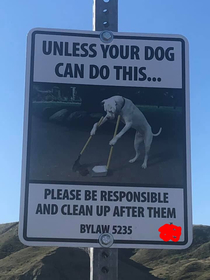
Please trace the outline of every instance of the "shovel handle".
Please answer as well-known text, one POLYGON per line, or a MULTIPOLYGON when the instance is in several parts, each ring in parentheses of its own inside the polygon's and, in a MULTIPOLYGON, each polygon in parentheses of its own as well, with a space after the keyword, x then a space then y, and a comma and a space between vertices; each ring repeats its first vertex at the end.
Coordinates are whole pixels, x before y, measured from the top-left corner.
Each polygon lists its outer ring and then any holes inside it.
POLYGON ((80 155, 82 155, 89 143, 92 137, 92 134, 88 139, 81 152, 80 151, 80 155))
MULTIPOLYGON (((111 146, 109 155, 107 163, 107 171, 109 168, 111 159, 113 151, 113 146, 111 146)), ((120 120, 120 115, 118 115, 118 117, 114 133, 114 137, 113 138, 117 135, 118 128, 120 120)))
MULTIPOLYGON (((89 143, 92 138, 92 136, 91 134, 87 141, 82 150, 80 153, 80 155, 82 155, 89 143)), ((98 128, 100 126, 103 119, 103 118, 102 116, 97 125, 98 128)))

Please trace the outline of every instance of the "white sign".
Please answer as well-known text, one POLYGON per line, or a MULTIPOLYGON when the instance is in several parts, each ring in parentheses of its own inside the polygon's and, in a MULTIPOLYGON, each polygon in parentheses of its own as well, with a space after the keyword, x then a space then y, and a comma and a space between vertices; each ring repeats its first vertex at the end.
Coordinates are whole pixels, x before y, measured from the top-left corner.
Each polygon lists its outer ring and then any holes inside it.
POLYGON ((192 242, 190 158, 188 44, 182 36, 122 33, 113 33, 113 40, 107 44, 100 39, 100 32, 90 32, 37 29, 31 31, 28 36, 24 133, 19 237, 24 244, 34 246, 57 246, 100 247, 99 236, 104 233, 112 234, 114 241, 112 248, 143 248, 176 249, 187 248, 192 242), (107 173, 99 177, 92 171, 94 166, 106 165, 111 144, 114 148, 107 173), (90 134, 93 136, 77 161, 77 169, 73 167, 90 134), (120 115, 121 125, 117 128, 115 118, 120 115), (101 127, 96 125, 102 116, 101 127), (117 136, 112 136, 116 127, 117 136), (102 111, 101 102, 104 106, 102 111))

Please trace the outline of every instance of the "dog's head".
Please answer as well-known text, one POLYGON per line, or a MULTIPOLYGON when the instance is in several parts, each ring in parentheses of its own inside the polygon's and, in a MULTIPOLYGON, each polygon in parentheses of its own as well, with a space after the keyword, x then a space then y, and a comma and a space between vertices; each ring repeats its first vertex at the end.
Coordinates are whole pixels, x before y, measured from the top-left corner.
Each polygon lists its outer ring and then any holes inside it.
POLYGON ((112 97, 111 98, 103 100, 101 103, 103 105, 104 109, 104 110, 107 114, 107 118, 111 120, 115 118, 116 113, 117 109, 117 104, 116 100, 112 97))

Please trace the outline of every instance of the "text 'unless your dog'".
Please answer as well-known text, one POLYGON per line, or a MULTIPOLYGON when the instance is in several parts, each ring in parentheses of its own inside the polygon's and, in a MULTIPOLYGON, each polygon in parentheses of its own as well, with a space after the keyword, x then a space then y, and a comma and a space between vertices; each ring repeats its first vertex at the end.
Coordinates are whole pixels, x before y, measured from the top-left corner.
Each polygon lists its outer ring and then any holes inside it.
MULTIPOLYGON (((64 56, 83 57, 95 58, 98 54, 97 44, 93 43, 89 44, 87 43, 71 42, 73 43, 67 42, 47 41, 43 41, 42 47, 42 51, 44 55, 64 56)), ((136 45, 108 45, 100 44, 99 48, 104 59, 108 58, 115 59, 119 58, 123 59, 140 60, 142 59, 141 48, 136 45)), ((154 48, 150 46, 144 46, 143 49, 144 53, 143 58, 145 60, 150 60, 155 59, 161 61, 165 59, 168 61, 174 61, 175 59, 174 51, 174 47, 170 47, 164 48, 162 46, 158 46, 154 48)))

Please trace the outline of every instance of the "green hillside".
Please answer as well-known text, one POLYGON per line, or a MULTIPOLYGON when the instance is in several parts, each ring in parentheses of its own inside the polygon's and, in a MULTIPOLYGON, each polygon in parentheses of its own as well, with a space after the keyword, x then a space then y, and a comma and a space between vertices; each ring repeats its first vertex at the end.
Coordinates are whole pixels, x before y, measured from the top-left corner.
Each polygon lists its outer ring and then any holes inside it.
POLYGON ((144 249, 136 250, 136 252, 131 258, 135 261, 144 265, 147 267, 152 268, 152 274, 158 277, 161 277, 165 279, 176 280, 192 279, 201 280, 210 280, 210 226, 194 226, 193 233, 193 242, 191 246, 185 250, 148 250, 144 249))
MULTIPOLYGON (((35 247, 28 247, 21 244, 18 238, 18 223, 4 224, 0 226, 0 280, 89 280, 90 268, 88 250, 80 248, 35 247)), ((210 280, 210 226, 194 226, 193 233, 193 243, 190 248, 183 250, 149 250, 145 249, 133 250, 127 250, 123 249, 119 250, 119 280, 156 280, 160 279, 173 280, 210 280)))
MULTIPOLYGON (((90 280, 89 257, 87 250, 80 248, 68 248, 46 247, 27 247, 21 244, 18 238, 18 223, 8 224, 0 225, 0 280, 90 280)), ((131 252, 130 250, 121 250, 119 256, 119 280, 133 280, 137 279, 152 280, 156 280, 160 279, 150 274, 151 269, 149 269, 129 259, 131 252)))

